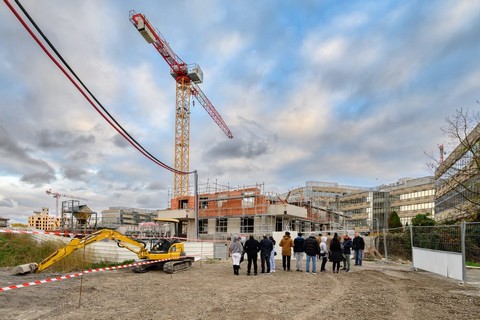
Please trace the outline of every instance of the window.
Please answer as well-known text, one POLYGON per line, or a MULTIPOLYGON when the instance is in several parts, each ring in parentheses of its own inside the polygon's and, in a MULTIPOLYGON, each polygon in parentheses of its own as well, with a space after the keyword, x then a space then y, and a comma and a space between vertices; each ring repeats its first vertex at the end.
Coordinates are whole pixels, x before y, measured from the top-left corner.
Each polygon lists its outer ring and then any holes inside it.
POLYGON ((200 219, 198 222, 199 234, 207 234, 208 232, 208 219, 200 219))
POLYGON ((227 231, 227 218, 218 218, 216 221, 216 232, 219 233, 226 233, 227 231))
POLYGON ((248 218, 241 218, 241 222, 240 231, 242 234, 250 234, 254 232, 254 218, 250 218, 252 217, 248 218))
POLYGON ((205 209, 208 208, 208 197, 200 197, 199 201, 200 203, 200 207, 201 209, 205 209))
POLYGON ((243 195, 242 203, 242 207, 254 207, 255 201, 255 196, 254 192, 245 192, 243 195))

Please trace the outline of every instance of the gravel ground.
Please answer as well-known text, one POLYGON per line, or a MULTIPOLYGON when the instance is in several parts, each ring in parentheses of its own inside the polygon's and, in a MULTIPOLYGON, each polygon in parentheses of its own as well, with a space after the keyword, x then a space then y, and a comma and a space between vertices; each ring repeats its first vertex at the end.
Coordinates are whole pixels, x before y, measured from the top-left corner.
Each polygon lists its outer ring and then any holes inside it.
MULTIPOLYGON (((452 319, 477 319, 480 308, 480 289, 422 271, 414 271, 407 265, 367 262, 347 273, 334 274, 330 271, 313 275, 302 272, 285 272, 279 269, 279 263, 275 273, 246 276, 246 263, 242 263, 241 276, 234 276, 230 260, 195 262, 192 269, 171 275, 158 271, 137 274, 128 269, 87 274, 81 277, 0 292, 1 319, 131 319, 289 319, 420 319, 425 320, 452 319)), ((59 276, 51 273, 32 274, 23 276, 13 276, 10 269, 1 269, 0 274, 0 287, 19 284, 59 276)))

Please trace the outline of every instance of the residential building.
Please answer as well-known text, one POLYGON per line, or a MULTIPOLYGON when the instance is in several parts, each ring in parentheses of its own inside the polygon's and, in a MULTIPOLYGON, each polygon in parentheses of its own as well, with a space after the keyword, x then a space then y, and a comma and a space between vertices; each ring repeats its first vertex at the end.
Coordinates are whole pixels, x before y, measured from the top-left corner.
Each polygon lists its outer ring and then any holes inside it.
POLYGON ((53 230, 59 229, 60 227, 60 219, 54 216, 49 215, 49 209, 47 208, 42 208, 42 211, 38 211, 34 212, 34 214, 28 218, 28 226, 36 229, 48 231, 53 230))

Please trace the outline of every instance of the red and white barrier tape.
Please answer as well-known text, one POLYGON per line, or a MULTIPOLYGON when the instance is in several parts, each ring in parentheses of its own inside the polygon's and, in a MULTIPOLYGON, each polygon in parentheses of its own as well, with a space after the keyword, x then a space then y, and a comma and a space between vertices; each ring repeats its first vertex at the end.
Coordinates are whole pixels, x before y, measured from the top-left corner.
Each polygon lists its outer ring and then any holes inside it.
POLYGON ((97 273, 95 272, 108 271, 126 268, 141 265, 146 265, 155 263, 163 261, 167 261, 178 260, 186 257, 180 257, 173 259, 165 259, 155 260, 143 262, 139 262, 118 266, 100 268, 84 270, 82 272, 51 278, 47 278, 47 279, 30 282, 17 285, 13 285, 0 288, 0 292, 7 291, 14 289, 22 288, 41 284, 73 278, 78 277, 84 274, 97 273))
MULTIPOLYGON (((4 229, 0 229, 0 233, 4 233, 27 234, 48 234, 53 235, 62 236, 66 237, 67 236, 72 238, 78 235, 84 235, 82 234, 74 233, 70 233, 58 231, 50 231, 34 230, 36 231, 30 230, 20 230, 4 229)), ((228 242, 228 240, 207 240, 191 238, 181 237, 138 237, 134 236, 133 239, 177 239, 182 241, 197 242, 219 242, 221 243, 228 242)))
POLYGON ((18 230, 4 229, 0 229, 0 233, 6 233, 25 234, 48 234, 62 236, 74 237, 77 234, 72 233, 68 233, 57 231, 43 231, 23 230, 18 230))

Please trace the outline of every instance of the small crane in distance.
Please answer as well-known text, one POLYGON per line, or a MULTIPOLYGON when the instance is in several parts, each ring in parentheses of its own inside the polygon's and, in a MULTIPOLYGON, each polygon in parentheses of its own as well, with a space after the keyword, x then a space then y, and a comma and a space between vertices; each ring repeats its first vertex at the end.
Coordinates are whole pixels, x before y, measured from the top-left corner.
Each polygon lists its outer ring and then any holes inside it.
MULTIPOLYGON (((187 65, 170 47, 168 43, 163 36, 157 29, 153 27, 144 15, 131 10, 129 16, 132 23, 148 43, 153 45, 170 67, 171 76, 176 80, 176 106, 175 129, 175 151, 174 168, 179 171, 185 172, 189 172, 190 129, 190 97, 194 96, 221 129, 229 138, 233 138, 232 133, 218 112, 210 101, 201 90, 198 84, 203 82, 203 73, 200 67, 196 64, 187 65)), ((174 175, 174 198, 187 197, 189 192, 189 175, 175 172, 174 175)))
POLYGON ((58 216, 60 217, 62 226, 64 218, 63 215, 63 210, 59 216, 59 198, 61 197, 72 198, 70 199, 84 200, 86 201, 87 199, 70 195, 63 194, 56 192, 55 192, 50 189, 48 189, 45 194, 53 196, 56 200, 56 215, 58 216))

